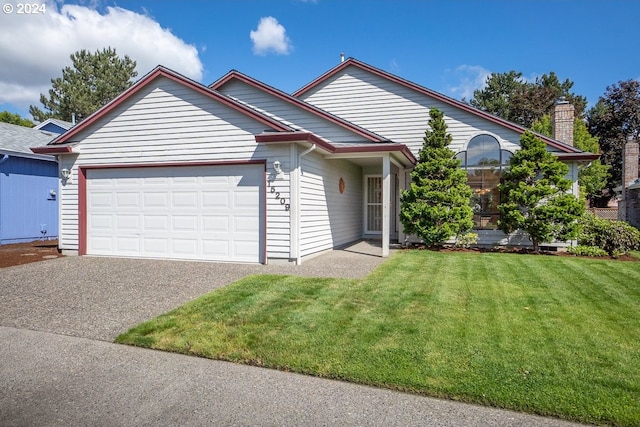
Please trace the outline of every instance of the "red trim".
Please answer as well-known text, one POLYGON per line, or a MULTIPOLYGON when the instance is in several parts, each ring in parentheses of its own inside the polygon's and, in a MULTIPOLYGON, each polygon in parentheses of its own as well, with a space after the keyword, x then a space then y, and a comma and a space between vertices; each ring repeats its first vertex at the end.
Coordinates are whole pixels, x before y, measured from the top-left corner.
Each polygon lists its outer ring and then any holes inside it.
POLYGON ((263 227, 263 236, 262 236, 264 244, 262 250, 262 259, 261 263, 266 265, 268 260, 267 255, 267 238, 268 234, 267 225, 267 212, 268 214, 267 206, 268 202, 267 195, 267 164, 266 159, 263 161, 264 165, 264 171, 263 188, 264 190, 262 195, 263 211, 263 215, 264 221, 262 225, 263 227))
POLYGON ((583 153, 555 153, 560 160, 568 160, 589 161, 593 161, 599 159, 601 155, 585 152, 583 153))
MULTIPOLYGON (((352 58, 350 58, 335 67, 293 93, 293 97, 299 97, 350 66, 354 66, 418 92, 436 99, 444 103, 463 110, 519 133, 524 133, 527 129, 498 117, 490 114, 459 101, 392 74, 384 71, 352 58)), ((581 153, 577 148, 567 145, 546 136, 539 135, 544 142, 553 147, 569 153, 581 153)))
POLYGON ((254 135, 257 143, 281 143, 302 142, 306 142, 318 145, 327 152, 331 153, 335 153, 335 147, 328 142, 309 132, 290 132, 286 133, 275 133, 254 135))
POLYGON ((388 140, 381 136, 342 119, 321 109, 296 98, 284 92, 263 83, 239 72, 235 70, 233 70, 209 86, 212 90, 218 90, 228 82, 234 80, 238 80, 244 83, 257 88, 274 96, 290 104, 292 104, 304 110, 351 131, 373 142, 383 142, 388 140))
POLYGON ((78 167, 78 234, 79 243, 78 252, 79 255, 86 255, 87 251, 87 220, 86 216, 87 208, 86 175, 86 167, 78 167))
POLYGON ((399 152, 401 153, 414 164, 417 163, 417 160, 413 154, 407 146, 403 144, 385 144, 378 146, 362 146, 336 147, 335 150, 336 153, 350 153, 373 152, 399 152))
POLYGON ((356 153, 379 152, 401 152, 412 164, 416 164, 417 160, 410 150, 406 145, 394 143, 395 144, 383 143, 374 144, 363 146, 346 146, 338 147, 328 142, 309 132, 292 132, 288 133, 279 133, 261 134, 255 136, 256 142, 261 143, 286 143, 305 142, 317 145, 329 153, 356 153))
POLYGON ((137 168, 171 167, 207 166, 243 165, 250 164, 266 164, 266 160, 230 160, 228 161, 214 161, 192 162, 178 162, 156 163, 151 164, 147 163, 108 164, 86 165, 81 166, 82 169, 114 169, 137 168))
POLYGON ((38 154, 62 154, 71 153, 72 151, 72 147, 70 146, 57 147, 55 146, 46 146, 42 147, 35 147, 31 148, 31 151, 38 154))
POLYGON ((77 125, 65 133, 58 139, 53 142, 53 144, 60 144, 68 141, 74 136, 81 132, 113 110, 146 85, 156 78, 161 76, 187 87, 195 91, 211 98, 256 120, 265 125, 280 131, 291 131, 291 128, 238 102, 233 100, 202 85, 186 77, 160 66, 158 66, 128 89, 77 125))
POLYGON ((251 165, 263 165, 264 174, 263 189, 263 220, 261 225, 263 229, 263 242, 261 250, 262 256, 261 263, 266 264, 267 256, 267 187, 266 183, 267 159, 243 160, 226 161, 198 162, 182 162, 143 164, 121 164, 99 165, 86 165, 78 167, 78 210, 79 236, 78 255, 86 255, 87 251, 87 201, 86 176, 88 170, 107 169, 138 168, 171 167, 212 166, 251 165))

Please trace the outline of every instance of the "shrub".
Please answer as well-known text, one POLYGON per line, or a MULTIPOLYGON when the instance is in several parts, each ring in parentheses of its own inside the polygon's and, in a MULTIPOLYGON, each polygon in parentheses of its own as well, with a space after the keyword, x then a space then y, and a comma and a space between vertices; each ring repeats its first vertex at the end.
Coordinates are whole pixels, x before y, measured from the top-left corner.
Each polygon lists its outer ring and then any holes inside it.
POLYGON ((579 245, 580 246, 568 248, 568 252, 575 255, 579 256, 600 257, 606 256, 608 255, 606 251, 598 247, 593 246, 589 246, 579 245))
POLYGON ((469 232, 462 235, 457 236, 454 246, 457 248, 468 248, 473 245, 477 244, 478 235, 477 233, 469 232))
POLYGON ((603 249, 609 256, 617 256, 628 252, 628 251, 640 248, 640 231, 634 227, 623 221, 614 221, 601 219, 590 213, 585 213, 581 219, 580 224, 581 230, 578 239, 579 245, 589 246, 593 246, 603 249))

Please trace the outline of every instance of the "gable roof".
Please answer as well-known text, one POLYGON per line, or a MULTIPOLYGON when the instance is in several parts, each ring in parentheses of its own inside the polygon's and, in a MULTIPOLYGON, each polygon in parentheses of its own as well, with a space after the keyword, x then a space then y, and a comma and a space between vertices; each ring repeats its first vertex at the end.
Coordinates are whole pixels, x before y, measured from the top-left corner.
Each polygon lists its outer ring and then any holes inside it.
MULTIPOLYGON (((163 77, 189 88, 227 106, 248 116, 278 131, 288 132, 294 130, 290 127, 268 116, 258 112, 237 101, 188 78, 178 73, 161 66, 157 66, 153 70, 143 77, 113 100, 101 108, 71 129, 53 141, 46 147, 39 147, 32 151, 40 153, 53 153, 60 152, 54 146, 72 142, 72 138, 79 133, 86 129, 131 97, 148 84, 157 78, 163 77)), ((63 152, 70 152, 70 149, 63 152)))
POLYGON ((209 86, 211 89, 218 90, 230 81, 237 80, 263 91, 283 101, 303 110, 311 113, 321 118, 357 134, 373 142, 389 142, 389 140, 373 132, 356 125, 317 107, 294 97, 282 91, 250 77, 235 70, 231 70, 230 72, 209 86))
MULTIPOLYGON (((55 127, 59 128, 63 131, 55 133, 62 133, 68 130, 74 126, 73 123, 53 118, 49 118, 33 127, 35 129, 41 130, 49 125, 53 125, 55 127)), ((44 130, 47 131, 49 130, 44 130)), ((51 131, 54 132, 56 131, 51 131)))
POLYGON ((31 148, 47 144, 55 138, 58 134, 46 132, 31 128, 0 122, 0 153, 4 154, 33 156, 31 148))
MULTIPOLYGON (((405 79, 362 62, 353 58, 349 58, 335 67, 326 72, 311 82, 294 92, 292 96, 297 98, 317 87, 349 67, 355 67, 393 82, 422 94, 426 95, 446 104, 482 118, 516 132, 522 135, 527 129, 521 126, 471 106, 463 102, 454 99, 405 79)), ((573 153, 580 155, 584 152, 575 147, 540 134, 535 134, 539 137, 547 144, 565 153, 573 153)))

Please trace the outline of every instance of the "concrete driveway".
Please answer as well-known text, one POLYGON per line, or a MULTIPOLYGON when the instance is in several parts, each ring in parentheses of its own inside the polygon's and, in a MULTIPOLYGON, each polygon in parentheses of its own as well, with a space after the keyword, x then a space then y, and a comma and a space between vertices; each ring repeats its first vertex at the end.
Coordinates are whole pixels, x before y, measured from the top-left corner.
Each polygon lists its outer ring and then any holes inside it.
POLYGON ((191 299, 250 274, 274 273, 319 276, 363 277, 383 260, 373 255, 375 248, 363 242, 358 246, 322 255, 300 266, 223 264, 82 257, 69 257, 0 269, 0 393, 0 425, 50 426, 89 425, 119 426, 138 425, 433 425, 507 425, 552 426, 571 425, 558 420, 446 401, 288 373, 112 344, 114 337, 142 321, 167 311, 191 299))

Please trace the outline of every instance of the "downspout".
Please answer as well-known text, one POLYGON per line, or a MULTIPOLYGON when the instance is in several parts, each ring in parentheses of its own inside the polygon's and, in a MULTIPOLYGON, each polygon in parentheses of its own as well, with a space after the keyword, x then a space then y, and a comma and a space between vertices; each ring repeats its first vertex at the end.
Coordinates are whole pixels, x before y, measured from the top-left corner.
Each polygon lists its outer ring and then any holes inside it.
POLYGON ((297 187, 295 196, 296 212, 296 216, 295 220, 297 224, 296 230, 296 234, 295 238, 297 242, 296 265, 301 265, 301 247, 300 243, 301 233, 301 215, 300 202, 301 198, 300 194, 301 174, 302 176, 301 165, 301 159, 305 156, 313 151, 318 147, 314 142, 311 147, 306 150, 298 155, 296 173, 297 187))

